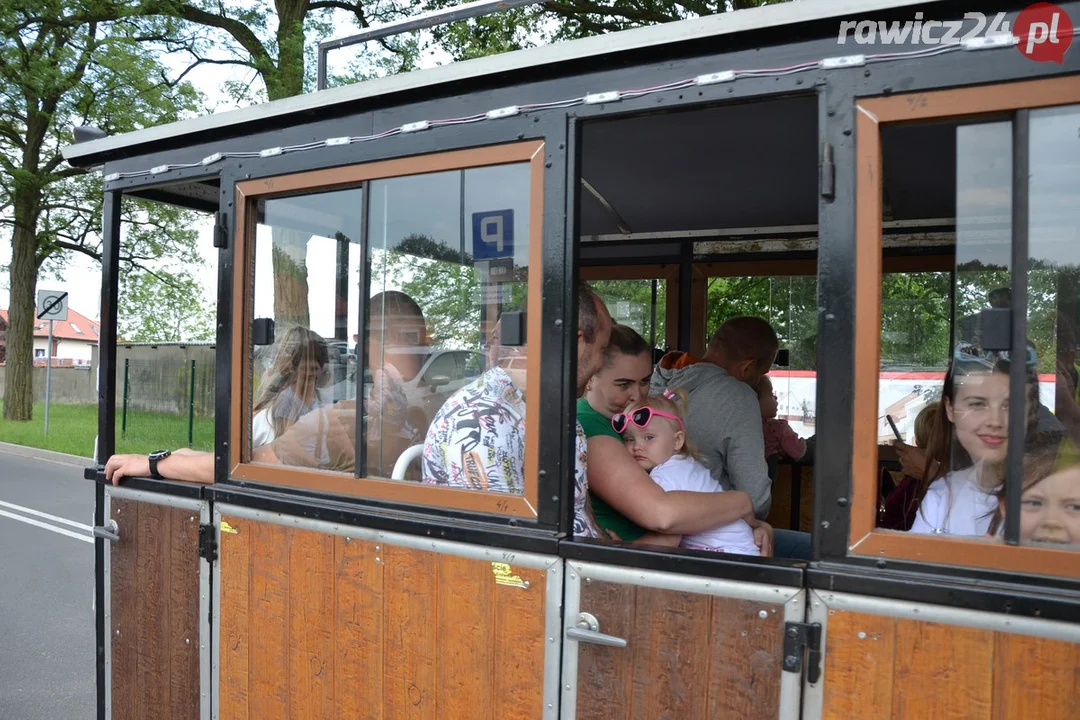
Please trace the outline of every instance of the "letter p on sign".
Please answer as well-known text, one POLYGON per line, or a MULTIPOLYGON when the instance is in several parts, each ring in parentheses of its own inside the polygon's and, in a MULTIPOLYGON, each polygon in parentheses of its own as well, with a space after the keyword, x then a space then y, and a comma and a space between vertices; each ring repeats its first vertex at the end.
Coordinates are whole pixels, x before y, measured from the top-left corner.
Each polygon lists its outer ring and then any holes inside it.
POLYGON ((513 257, 514 253, 514 218, 512 209, 472 213, 473 242, 473 256, 475 260, 489 260, 513 257))
POLYGON ((1072 41, 1074 28, 1070 18, 1064 10, 1052 3, 1040 2, 1029 6, 1019 13, 1012 33, 1019 38, 1018 48, 1025 57, 1038 62, 1054 62, 1063 65, 1063 58, 1072 41))

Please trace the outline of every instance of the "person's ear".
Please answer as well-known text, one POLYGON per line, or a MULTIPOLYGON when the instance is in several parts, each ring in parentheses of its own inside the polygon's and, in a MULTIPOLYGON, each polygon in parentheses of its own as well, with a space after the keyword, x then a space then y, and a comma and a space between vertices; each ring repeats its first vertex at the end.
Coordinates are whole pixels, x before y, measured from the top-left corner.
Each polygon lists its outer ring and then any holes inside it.
POLYGON ((685 433, 681 430, 675 432, 674 438, 675 440, 675 452, 682 452, 684 448, 685 442, 685 433))
POLYGON ((950 399, 946 397, 944 400, 945 411, 947 418, 950 423, 955 423, 954 418, 954 413, 952 404, 950 399))

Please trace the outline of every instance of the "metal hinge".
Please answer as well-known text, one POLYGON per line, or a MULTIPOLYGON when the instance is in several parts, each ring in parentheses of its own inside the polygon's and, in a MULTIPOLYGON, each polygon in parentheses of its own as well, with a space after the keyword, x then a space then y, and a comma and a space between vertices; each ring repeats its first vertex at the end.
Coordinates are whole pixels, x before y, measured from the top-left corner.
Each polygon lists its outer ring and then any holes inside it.
POLYGON ((218 549, 216 535, 216 527, 212 524, 199 524, 199 556, 205 559, 210 563, 216 562, 218 555, 218 549))
POLYGON ((226 248, 228 244, 228 223, 225 213, 217 213, 214 230, 213 242, 214 248, 226 248))
POLYGON ((785 624, 783 671, 801 674, 803 668, 803 655, 806 651, 806 679, 811 684, 815 684, 820 678, 821 666, 821 645, 822 627, 820 623, 810 623, 789 622, 785 624))

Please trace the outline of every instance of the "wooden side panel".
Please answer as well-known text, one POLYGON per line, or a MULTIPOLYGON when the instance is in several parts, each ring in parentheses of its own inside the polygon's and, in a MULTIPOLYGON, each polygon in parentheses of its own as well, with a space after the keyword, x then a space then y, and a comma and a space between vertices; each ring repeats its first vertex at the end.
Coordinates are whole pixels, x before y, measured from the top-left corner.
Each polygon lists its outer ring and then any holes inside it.
POLYGON ((996 639, 994 671, 994 720, 1007 720, 1013 718, 1080 718, 1080 644, 1016 635, 998 634, 996 639))
POLYGON ((309 718, 313 720, 324 720, 334 716, 335 606, 335 583, 334 538, 329 535, 293 529, 289 544, 289 665, 288 670, 290 719, 309 718))
POLYGON ((165 640, 167 632, 167 601, 169 590, 164 558, 168 557, 169 541, 167 530, 167 510, 166 506, 144 503, 139 510, 137 528, 138 542, 136 568, 138 587, 136 595, 136 611, 139 619, 136 628, 136 655, 138 690, 137 714, 139 718, 149 718, 156 715, 169 705, 167 676, 160 669, 167 666, 165 640))
POLYGON ((244 520, 222 516, 219 549, 220 575, 221 587, 219 591, 220 602, 219 615, 220 648, 219 665, 219 716, 224 719, 249 717, 249 611, 251 554, 250 529, 244 520))
POLYGON ((989 717, 992 697, 992 661, 994 649, 994 635, 991 631, 908 620, 899 618, 896 622, 896 646, 893 703, 893 716, 899 718, 914 717, 945 720, 989 717))
POLYGON ((249 622, 249 711, 252 718, 286 718, 289 707, 289 616, 288 612, 290 560, 289 547, 290 531, 283 527, 266 523, 244 522, 241 531, 250 533, 250 572, 251 594, 248 602, 249 622))
POLYGON ((581 609, 598 617, 602 632, 629 639, 626 649, 580 643, 578 650, 577 717, 603 719, 617 716, 621 718, 776 718, 779 706, 783 621, 782 606, 741 601, 721 597, 588 580, 582 584, 581 609))
POLYGON ((635 621, 629 649, 633 653, 634 670, 632 687, 633 717, 648 720, 664 718, 690 720, 704 717, 706 678, 710 677, 709 660, 710 596, 638 586, 636 594, 635 621))
POLYGON ((544 677, 546 572, 506 565, 497 573, 492 562, 360 540, 284 526, 225 517, 221 539, 221 715, 224 720, 276 718, 365 719, 425 718, 479 720, 540 716, 542 710, 544 677))
MULTIPOLYGON (((438 587, 437 558, 434 553, 425 553, 387 545, 383 557, 387 565, 385 581, 391 590, 384 597, 385 638, 384 643, 385 660, 382 680, 384 684, 384 713, 387 718, 400 718, 434 720, 437 716, 435 662, 438 641, 434 603, 438 587)), ((477 592, 474 588, 471 593, 461 595, 459 602, 465 602, 477 592)))
POLYGON ((843 720, 859 716, 869 707, 882 709, 892 707, 893 679, 893 659, 895 655, 895 618, 838 611, 833 611, 828 616, 824 670, 825 674, 823 718, 827 720, 843 720))
POLYGON ((443 580, 438 586, 437 619, 437 633, 441 647, 436 680, 440 698, 439 714, 448 717, 492 718, 493 678, 498 667, 495 663, 495 628, 501 618, 495 617, 491 566, 463 558, 444 555, 438 558, 438 577, 443 580), (454 596, 465 585, 476 589, 467 599, 454 596))
POLYGON ((716 639, 712 643, 708 693, 707 718, 725 717, 770 720, 776 717, 780 699, 784 623, 782 607, 755 602, 713 597, 711 626, 708 637, 716 639))
MULTIPOLYGON (((494 585, 494 696, 491 716, 492 720, 515 717, 539 717, 543 702, 544 654, 547 641, 545 634, 545 607, 546 573, 542 570, 511 566, 511 576, 528 584, 527 588, 514 585, 494 585)), ((440 646, 444 657, 448 644, 440 634, 440 646)), ((493 581, 492 563, 487 563, 489 582, 493 581)), ((464 717, 481 719, 486 716, 478 712, 464 717)), ((440 582, 445 585, 450 581, 441 575, 440 582)))
MULTIPOLYGON (((603 720, 610 717, 612 708, 625 706, 631 696, 633 672, 633 653, 626 649, 581 643, 578 649, 578 679, 577 716, 585 720, 603 720)), ((636 586, 586 580, 581 587, 581 609, 601 619, 601 632, 623 638, 630 638, 634 628, 636 586)))
POLYGON ((198 531, 200 518, 197 512, 176 509, 169 512, 170 562, 165 566, 170 575, 168 639, 169 657, 169 705, 165 715, 170 718, 198 718, 200 706, 200 683, 199 578, 198 531))
POLYGON ((963 718, 967 720, 1000 720, 1080 717, 1080 644, 1048 639, 937 623, 833 610, 828 615, 825 660, 825 685, 822 717, 828 720, 864 716, 867 708, 889 709, 877 716, 896 718, 963 718))
POLYGON ((381 720, 383 716, 383 683, 372 679, 383 677, 384 643, 384 566, 380 554, 382 546, 349 538, 335 537, 335 585, 336 593, 335 660, 336 718, 340 720, 381 720))
POLYGON ((164 505, 113 498, 111 516, 118 526, 121 540, 111 546, 111 676, 112 716, 115 720, 168 718, 182 720, 198 718, 200 709, 199 664, 199 594, 198 513, 164 505))
POLYGON ((113 718, 120 720, 133 719, 139 717, 136 697, 138 690, 136 653, 137 643, 136 630, 138 623, 137 601, 138 585, 137 559, 139 503, 114 498, 111 502, 111 517, 119 527, 120 541, 111 545, 111 691, 113 718))

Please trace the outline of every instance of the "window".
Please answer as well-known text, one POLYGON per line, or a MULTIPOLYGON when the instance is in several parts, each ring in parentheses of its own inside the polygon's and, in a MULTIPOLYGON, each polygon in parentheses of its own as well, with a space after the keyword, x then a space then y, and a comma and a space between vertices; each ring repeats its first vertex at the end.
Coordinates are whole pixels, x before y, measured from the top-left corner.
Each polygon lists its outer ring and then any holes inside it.
POLYGON ((1080 143, 1080 89, 1063 79, 860 101, 865 112, 858 113, 858 247, 888 247, 887 227, 896 220, 927 225, 947 223, 936 250, 950 253, 948 272, 882 277, 883 255, 861 252, 857 259, 854 483, 850 535, 852 553, 1052 574, 1075 574, 1075 559, 1061 553, 1080 549, 1080 419, 1076 389, 1076 299, 1080 265, 1080 143), (911 476, 894 486, 881 471, 889 469, 893 433, 922 448, 925 463, 906 465, 911 476))
POLYGON ((76 323, 73 322, 69 323, 69 324, 74 331, 78 334, 83 334, 82 330, 80 329, 76 323))
POLYGON ((525 427, 535 427, 538 367, 534 367, 539 333, 539 276, 529 272, 539 260, 542 180, 542 144, 534 142, 385 162, 240 184, 238 189, 251 216, 246 251, 248 270, 238 270, 237 294, 248 298, 240 311, 248 355, 234 371, 236 386, 247 389, 242 399, 234 400, 234 431, 243 441, 233 455, 235 477, 423 504, 535 516, 537 446, 525 427), (520 397, 505 413, 506 433, 484 447, 464 449, 469 419, 484 398, 498 405, 520 397), (464 453, 446 479, 434 469, 451 447, 464 453), (506 470, 506 484, 485 482, 506 470))
POLYGON ((625 325, 635 330, 652 348, 664 351, 678 346, 678 265, 650 265, 645 266, 625 266, 583 267, 580 272, 582 279, 586 280, 603 301, 611 314, 614 323, 625 325))

